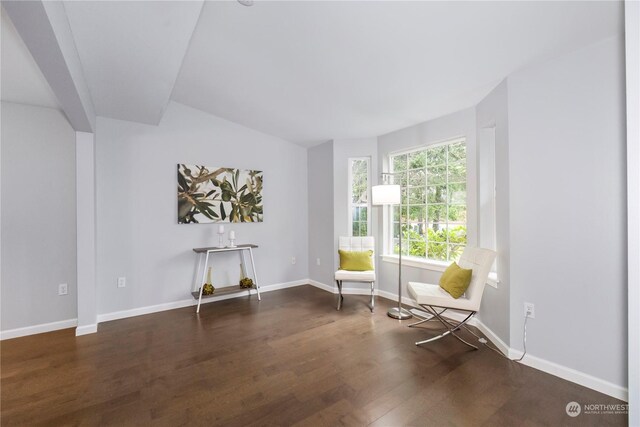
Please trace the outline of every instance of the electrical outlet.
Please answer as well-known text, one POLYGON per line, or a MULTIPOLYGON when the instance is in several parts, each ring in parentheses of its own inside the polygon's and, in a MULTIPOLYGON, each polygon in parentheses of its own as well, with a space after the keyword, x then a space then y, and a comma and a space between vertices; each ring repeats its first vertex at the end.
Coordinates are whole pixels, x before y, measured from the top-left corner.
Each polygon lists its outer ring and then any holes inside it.
POLYGON ((126 277, 118 277, 117 282, 117 286, 118 288, 122 288, 126 287, 126 277))
POLYGON ((58 285, 58 295, 62 296, 63 295, 67 295, 68 293, 68 284, 64 283, 58 285))
POLYGON ((321 264, 320 258, 317 258, 316 262, 317 266, 320 266, 321 264))
POLYGON ((535 307, 533 303, 529 303, 525 302, 524 305, 524 313, 525 317, 534 318, 535 318, 535 307))
POLYGON ((296 257, 291 257, 291 264, 294 265, 296 264, 296 257))

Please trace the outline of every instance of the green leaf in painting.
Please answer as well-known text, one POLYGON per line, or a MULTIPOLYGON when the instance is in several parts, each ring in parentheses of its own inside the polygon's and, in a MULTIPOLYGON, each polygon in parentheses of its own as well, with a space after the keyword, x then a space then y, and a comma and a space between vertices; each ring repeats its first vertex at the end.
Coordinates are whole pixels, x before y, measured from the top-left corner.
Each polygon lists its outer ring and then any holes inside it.
POLYGON ((250 193, 249 193, 247 194, 246 194, 241 197, 241 201, 247 204, 251 205, 255 205, 256 203, 256 199, 254 195, 250 193))
POLYGON ((179 197, 178 202, 178 219, 180 223, 184 223, 187 222, 186 219, 193 206, 193 204, 187 199, 183 197, 179 197))

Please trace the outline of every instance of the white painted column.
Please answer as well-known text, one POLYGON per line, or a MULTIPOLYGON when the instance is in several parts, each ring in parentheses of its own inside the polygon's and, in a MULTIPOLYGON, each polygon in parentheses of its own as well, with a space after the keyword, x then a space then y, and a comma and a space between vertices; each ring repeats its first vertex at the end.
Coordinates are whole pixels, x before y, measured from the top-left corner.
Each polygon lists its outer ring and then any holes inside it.
POLYGON ((626 66, 627 122, 627 186, 628 198, 627 202, 628 226, 628 360, 629 426, 640 426, 640 119, 640 2, 626 0, 625 5, 625 32, 626 66))
POLYGON ((76 336, 97 332, 96 278, 96 203, 95 170, 95 142, 93 133, 76 132, 76 189, 77 223, 77 302, 78 324, 76 330, 76 336))

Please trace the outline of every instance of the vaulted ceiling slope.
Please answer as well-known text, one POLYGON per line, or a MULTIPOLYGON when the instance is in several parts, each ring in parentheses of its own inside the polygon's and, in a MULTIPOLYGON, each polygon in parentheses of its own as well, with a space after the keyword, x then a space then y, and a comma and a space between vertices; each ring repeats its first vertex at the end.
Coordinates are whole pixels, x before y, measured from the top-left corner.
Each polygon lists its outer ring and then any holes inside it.
MULTIPOLYGON (((410 2, 388 1, 356 2, 258 2, 247 8, 234 1, 156 1, 135 2, 65 1, 63 7, 77 55, 96 115, 157 125, 170 99, 266 133, 308 146, 330 139, 376 136, 474 105, 503 78, 523 67, 623 32, 623 5, 620 1, 516 2, 410 2)), ((3 62, 3 87, 5 82, 5 68, 12 68, 3 62)), ((49 70, 40 66, 46 77, 49 70)))
POLYGON ((60 109, 57 99, 16 30, 13 24, 2 8, 1 17, 1 32, 0 36, 1 42, 0 50, 1 54, 1 77, 0 84, 2 101, 60 109))
POLYGON ((174 84, 202 8, 202 1, 66 1, 64 4, 84 73, 97 115, 151 124, 158 124, 169 100, 174 84))

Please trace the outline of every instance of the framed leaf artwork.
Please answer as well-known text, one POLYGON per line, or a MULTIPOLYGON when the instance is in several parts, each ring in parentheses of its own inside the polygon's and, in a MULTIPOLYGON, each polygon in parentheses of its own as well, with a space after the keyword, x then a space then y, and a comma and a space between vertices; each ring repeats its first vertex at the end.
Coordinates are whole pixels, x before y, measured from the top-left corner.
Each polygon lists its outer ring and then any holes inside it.
POLYGON ((244 170, 231 168, 178 164, 177 168, 178 188, 178 224, 198 223, 225 222, 263 222, 263 215, 262 191, 263 187, 263 172, 255 170, 244 170))

